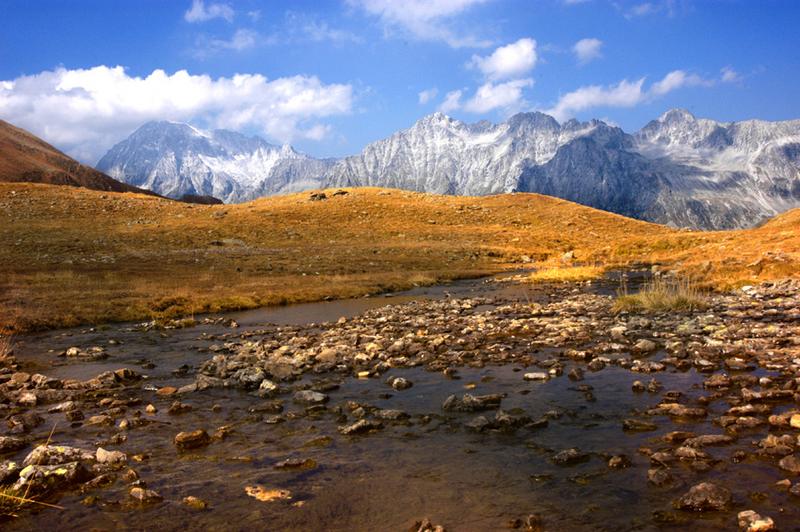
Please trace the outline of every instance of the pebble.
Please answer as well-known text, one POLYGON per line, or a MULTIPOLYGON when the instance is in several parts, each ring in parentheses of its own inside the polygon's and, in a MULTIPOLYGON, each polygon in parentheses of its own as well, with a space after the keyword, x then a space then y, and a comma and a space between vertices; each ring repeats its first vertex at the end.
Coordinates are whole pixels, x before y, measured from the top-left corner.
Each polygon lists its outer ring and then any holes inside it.
POLYGON ((182 501, 184 505, 196 510, 204 510, 208 508, 208 503, 204 500, 200 498, 193 496, 184 497, 182 501))
POLYGON ((293 401, 299 404, 314 405, 323 404, 329 402, 329 396, 322 393, 310 390, 296 391, 293 397, 293 401))
POLYGON ((210 443, 211 439, 206 431, 202 429, 198 429, 193 431, 187 431, 178 433, 174 438, 174 444, 178 449, 183 450, 193 449, 205 446, 210 443))
POLYGON ((144 504, 148 504, 157 503, 163 501, 163 497, 156 492, 155 491, 140 487, 132 487, 129 492, 130 497, 139 503, 144 504))

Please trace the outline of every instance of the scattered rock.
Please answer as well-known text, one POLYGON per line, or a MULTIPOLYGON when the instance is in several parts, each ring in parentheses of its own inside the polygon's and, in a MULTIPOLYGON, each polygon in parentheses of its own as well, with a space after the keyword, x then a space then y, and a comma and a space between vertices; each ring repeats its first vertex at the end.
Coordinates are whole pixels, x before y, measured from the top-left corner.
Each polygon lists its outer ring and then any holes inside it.
POLYGON ((184 497, 182 501, 184 505, 196 510, 204 510, 208 508, 208 503, 204 500, 200 498, 193 496, 184 497))
POLYGON ((588 461, 589 455, 580 451, 578 448, 572 448, 561 451, 552 457, 552 462, 558 465, 571 465, 583 462, 588 461))
POLYGON ((502 400, 503 396, 499 394, 494 394, 475 396, 469 394, 465 394, 459 399, 456 395, 451 395, 443 402, 442 409, 446 411, 471 412, 494 409, 499 408, 502 400))
POLYGON ((310 390, 296 391, 293 397, 295 403, 309 405, 320 405, 328 402, 330 397, 325 394, 310 390))
POLYGON ((338 430, 341 434, 346 435, 362 434, 381 429, 383 428, 383 423, 371 421, 364 419, 360 419, 360 420, 350 425, 338 427, 338 430))
POLYGON ((130 489, 129 494, 130 498, 141 504, 154 504, 163 501, 163 497, 156 492, 142 487, 134 487, 130 489))
POLYGON ((747 532, 763 532, 770 531, 775 529, 774 522, 770 517, 764 517, 752 510, 748 510, 739 512, 737 517, 739 528, 747 532))
POLYGON ((174 441, 175 446, 180 450, 186 450, 193 449, 205 446, 210 443, 211 439, 207 432, 202 429, 192 431, 180 432, 175 436, 174 441))
POLYGON ((707 511, 718 511, 726 509, 732 504, 732 497, 730 491, 716 484, 709 482, 704 482, 694 486, 685 494, 675 502, 675 507, 679 509, 702 512, 707 511))

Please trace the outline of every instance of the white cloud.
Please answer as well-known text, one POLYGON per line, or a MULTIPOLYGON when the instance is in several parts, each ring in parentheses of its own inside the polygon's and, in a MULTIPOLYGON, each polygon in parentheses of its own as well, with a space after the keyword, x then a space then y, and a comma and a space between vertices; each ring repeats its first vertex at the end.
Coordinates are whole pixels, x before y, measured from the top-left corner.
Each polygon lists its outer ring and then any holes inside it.
POLYGON ((418 93, 418 100, 419 104, 423 105, 428 103, 436 97, 438 93, 438 89, 434 87, 434 88, 424 90, 418 93))
POLYGON ((447 113, 460 108, 461 104, 462 90, 456 90, 447 93, 444 100, 437 109, 443 113, 447 113))
POLYGON ((652 84, 648 89, 644 89, 645 77, 634 81, 623 80, 615 85, 607 86, 594 85, 581 87, 576 90, 561 96, 556 104, 545 112, 560 120, 572 117, 576 113, 590 108, 601 107, 632 107, 644 102, 651 101, 672 91, 685 87, 700 86, 707 87, 713 85, 715 81, 705 79, 695 74, 689 74, 681 70, 676 70, 669 73, 662 79, 652 84))
POLYGON ((258 22, 261 18, 262 14, 260 10, 254 10, 246 12, 248 17, 249 17, 252 22, 258 22))
POLYGON ((652 3, 647 2, 645 3, 639 4, 632 7, 626 11, 626 17, 631 18, 644 16, 652 14, 658 11, 658 8, 652 3))
POLYGON ((677 70, 669 73, 661 80, 655 83, 651 86, 650 91, 653 95, 658 96, 663 95, 674 90, 685 87, 700 86, 710 86, 714 84, 714 80, 707 80, 695 74, 690 74, 681 70, 677 70))
POLYGON ((742 81, 743 76, 731 67, 727 66, 721 69, 721 81, 725 83, 737 83, 742 81))
POLYGON ((405 34, 419 40, 428 41, 443 41, 453 48, 470 47, 487 47, 491 45, 489 41, 480 39, 472 35, 459 35, 447 24, 447 20, 461 14, 470 8, 488 0, 348 0, 348 4, 361 8, 371 15, 379 17, 387 33, 399 29, 405 34))
POLYGON ((215 50, 226 50, 241 51, 253 48, 256 46, 260 38, 259 34, 255 31, 248 29, 237 29, 229 40, 215 39, 209 41, 210 47, 215 50))
POLYGON ((523 76, 533 69, 537 60, 536 41, 529 38, 523 38, 511 44, 499 47, 490 55, 485 57, 474 55, 468 65, 480 70, 487 79, 494 80, 513 78, 523 76))
POLYGON ((641 102, 644 97, 642 89, 644 77, 632 83, 625 79, 615 85, 607 87, 595 85, 582 87, 576 90, 561 96, 557 104, 546 112, 559 120, 571 117, 575 113, 589 108, 602 106, 617 107, 631 107, 641 102))
POLYGON ((220 3, 211 3, 206 6, 203 0, 193 0, 191 8, 184 13, 184 19, 190 23, 196 23, 203 22, 217 18, 221 18, 232 23, 235 13, 231 5, 220 3))
POLYGON ((88 69, 69 70, 62 68, 0 82, 0 118, 29 130, 83 161, 94 163, 109 147, 148 120, 190 121, 204 127, 257 130, 276 141, 287 142, 297 138, 319 139, 327 133, 327 126, 318 122, 320 118, 352 112, 353 86, 342 84, 324 84, 315 76, 294 76, 270 80, 259 74, 237 74, 231 77, 212 78, 206 75, 193 75, 184 70, 169 74, 159 69, 144 77, 129 76, 123 67, 98 66, 88 69))
POLYGON ((359 43, 364 42, 362 38, 348 31, 330 27, 326 22, 309 21, 302 26, 301 31, 311 42, 322 42, 326 41, 336 43, 343 43, 348 42, 359 43))
POLYGON ((488 82, 478 88, 474 96, 464 104, 463 109, 469 112, 480 114, 488 112, 497 109, 504 109, 511 110, 519 108, 524 104, 524 100, 522 96, 522 90, 533 85, 533 79, 519 79, 497 84, 488 82))
POLYGON ((528 78, 498 83, 488 82, 478 87, 473 96, 464 102, 461 101, 463 94, 463 90, 456 90, 447 93, 443 102, 439 105, 438 110, 445 113, 461 109, 470 113, 481 114, 498 109, 513 111, 524 107, 526 103, 522 93, 523 89, 533 86, 533 80, 528 78))
POLYGON ((576 42, 572 49, 577 59, 580 64, 585 64, 602 56, 601 49, 603 42, 596 38, 585 38, 576 42))
POLYGON ((622 3, 616 3, 614 4, 623 14, 627 19, 631 19, 663 13, 670 17, 674 17, 680 10, 680 6, 676 0, 655 0, 632 5, 629 7, 622 3))

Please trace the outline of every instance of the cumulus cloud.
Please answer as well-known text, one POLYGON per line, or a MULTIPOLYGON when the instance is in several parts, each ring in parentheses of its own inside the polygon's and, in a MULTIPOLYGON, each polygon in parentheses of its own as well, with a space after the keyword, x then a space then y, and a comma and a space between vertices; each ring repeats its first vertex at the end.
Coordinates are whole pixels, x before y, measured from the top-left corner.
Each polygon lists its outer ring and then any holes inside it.
POLYGON ((625 79, 615 85, 606 87, 596 85, 586 86, 561 96, 556 105, 546 112, 558 120, 562 120, 571 116, 575 113, 589 108, 602 106, 617 107, 631 107, 642 101, 644 96, 642 89, 644 78, 631 82, 625 79))
POLYGON ((494 80, 513 78, 523 76, 533 69, 537 60, 536 41, 529 38, 523 38, 511 44, 499 47, 490 55, 485 57, 474 55, 468 65, 481 71, 487 79, 494 80))
POLYGON ((522 94, 522 90, 533 85, 533 79, 519 79, 497 84, 488 82, 478 88, 474 96, 464 104, 464 110, 478 114, 485 113, 497 109, 505 109, 510 110, 518 108, 524 104, 524 100, 522 94))
POLYGON ((603 42, 596 38, 585 38, 576 42, 572 49, 577 59, 580 64, 585 64, 601 57, 601 49, 603 42))
POLYGON ((206 75, 193 75, 184 70, 169 74, 162 70, 155 70, 145 77, 130 76, 123 67, 98 66, 93 68, 71 70, 63 68, 0 82, 0 117, 38 135, 82 161, 94 163, 109 147, 148 120, 188 121, 204 127, 214 127, 238 130, 256 130, 276 141, 287 142, 299 138, 321 139, 330 130, 318 121, 323 117, 351 113, 353 97, 352 86, 345 84, 325 84, 314 76, 294 76, 270 80, 259 74, 237 74, 231 77, 212 78, 206 75))
POLYGON ((419 104, 423 105, 428 103, 434 99, 438 95, 438 90, 436 87, 424 90, 418 93, 418 100, 419 104))
POLYGON ((713 85, 715 81, 705 79, 695 74, 690 74, 681 70, 676 70, 669 73, 660 80, 651 84, 649 88, 644 89, 645 77, 634 81, 623 80, 614 85, 606 86, 594 85, 582 87, 576 90, 561 96, 556 104, 545 112, 560 120, 572 117, 576 113, 593 107, 632 107, 655 99, 675 90, 686 87, 699 86, 707 87, 713 85))
POLYGON ((455 90, 447 93, 443 101, 438 108, 439 111, 446 113, 459 109, 461 105, 462 90, 455 90))
POLYGON ((371 15, 378 17, 383 24, 387 34, 399 29, 403 34, 419 40, 428 41, 442 41, 454 48, 471 47, 487 47, 491 45, 489 41, 481 39, 469 34, 460 35, 448 24, 448 20, 463 13, 473 6, 486 2, 488 0, 348 0, 348 4, 362 9, 371 15))
POLYGON ((526 103, 523 97, 523 89, 530 87, 534 84, 532 79, 526 78, 499 83, 487 82, 480 86, 470 98, 462 103, 463 91, 459 90, 448 92, 438 109, 445 113, 459 109, 470 113, 481 114, 500 109, 511 111, 524 107, 526 103))
POLYGON ((221 18, 232 23, 235 13, 230 5, 222 3, 211 3, 206 5, 203 0, 193 0, 192 5, 184 14, 184 20, 190 23, 198 23, 208 21, 217 18, 221 18))

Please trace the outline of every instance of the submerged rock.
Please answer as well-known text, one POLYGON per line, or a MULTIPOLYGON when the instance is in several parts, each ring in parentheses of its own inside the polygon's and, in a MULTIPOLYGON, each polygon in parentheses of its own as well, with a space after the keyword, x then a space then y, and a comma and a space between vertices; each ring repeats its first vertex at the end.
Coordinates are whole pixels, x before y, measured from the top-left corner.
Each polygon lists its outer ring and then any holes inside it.
POLYGON ((293 401, 299 404, 312 405, 318 405, 326 403, 330 400, 328 395, 322 393, 310 390, 302 390, 296 392, 293 397, 293 401))
POLYGON ((468 394, 464 394, 461 399, 455 395, 451 395, 443 402, 442 409, 446 411, 471 412, 494 409, 499 407, 503 397, 501 394, 494 394, 475 396, 468 394))
POLYGON ((726 509, 732 504, 732 497, 730 491, 716 484, 709 482, 704 482, 694 486, 685 494, 675 502, 675 507, 679 509, 702 512, 705 511, 718 511, 726 509))
POLYGON ((382 429, 383 427, 382 423, 362 419, 350 425, 339 427, 338 430, 341 434, 346 435, 362 434, 373 431, 382 429))
POLYGON ((582 452, 577 448, 572 448, 561 451, 552 457, 552 462, 558 465, 571 465, 587 461, 589 460, 589 454, 582 452))
POLYGON ((210 444, 211 439, 207 432, 202 429, 197 429, 199 430, 180 432, 174 438, 174 445, 180 450, 185 450, 199 448, 210 444))
POLYGON ((154 504, 163 501, 163 497, 155 491, 140 487, 134 487, 130 489, 129 494, 130 498, 141 504, 154 504))

